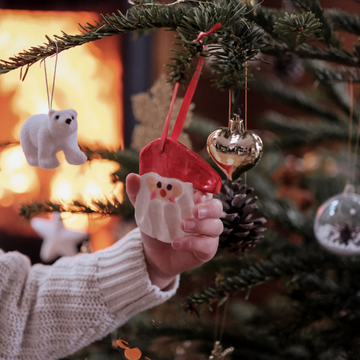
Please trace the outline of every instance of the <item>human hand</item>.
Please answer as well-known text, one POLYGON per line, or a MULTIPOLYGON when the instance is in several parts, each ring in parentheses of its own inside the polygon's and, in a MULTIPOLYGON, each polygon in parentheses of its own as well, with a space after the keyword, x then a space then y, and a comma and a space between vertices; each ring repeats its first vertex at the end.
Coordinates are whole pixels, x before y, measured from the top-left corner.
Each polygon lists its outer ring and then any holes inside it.
MULTIPOLYGON (((162 242, 141 232, 143 240, 145 257, 151 282, 156 285, 162 290, 171 283, 175 276, 185 271, 191 270, 212 259, 216 252, 218 247, 219 236, 223 230, 223 225, 220 219, 222 212, 222 205, 220 201, 212 198, 212 194, 198 191, 194 194, 194 204, 193 212, 194 218, 183 220, 181 226, 183 231, 190 235, 174 240, 171 244, 162 242)), ((126 191, 129 198, 134 206, 136 198, 141 183, 137 174, 129 174, 126 179, 126 191)))

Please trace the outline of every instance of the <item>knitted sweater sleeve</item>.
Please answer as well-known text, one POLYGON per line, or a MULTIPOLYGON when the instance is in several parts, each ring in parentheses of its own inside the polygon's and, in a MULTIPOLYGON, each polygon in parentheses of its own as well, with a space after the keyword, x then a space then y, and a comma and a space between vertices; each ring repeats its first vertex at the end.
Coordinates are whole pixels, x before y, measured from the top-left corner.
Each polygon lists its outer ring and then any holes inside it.
POLYGON ((16 252, 6 253, 0 252, 0 359, 12 360, 57 359, 73 353, 96 340, 100 339, 126 322, 132 315, 162 303, 174 294, 178 285, 178 278, 166 289, 162 290, 151 284, 146 268, 140 232, 135 229, 108 249, 89 254, 81 254, 74 257, 64 257, 51 266, 39 265, 31 266, 28 258, 16 252))

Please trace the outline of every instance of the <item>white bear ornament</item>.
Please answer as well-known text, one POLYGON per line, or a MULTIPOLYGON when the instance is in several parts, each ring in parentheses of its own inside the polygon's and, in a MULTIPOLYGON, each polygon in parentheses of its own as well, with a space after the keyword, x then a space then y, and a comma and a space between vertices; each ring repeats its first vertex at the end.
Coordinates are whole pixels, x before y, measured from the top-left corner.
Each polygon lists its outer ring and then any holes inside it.
POLYGON ((60 165, 56 155, 59 151, 63 151, 66 159, 69 164, 76 165, 84 164, 87 160, 86 155, 80 151, 77 141, 77 112, 72 109, 58 111, 51 109, 48 114, 36 114, 27 119, 21 129, 20 136, 20 142, 27 161, 29 165, 46 169, 54 169, 60 165))

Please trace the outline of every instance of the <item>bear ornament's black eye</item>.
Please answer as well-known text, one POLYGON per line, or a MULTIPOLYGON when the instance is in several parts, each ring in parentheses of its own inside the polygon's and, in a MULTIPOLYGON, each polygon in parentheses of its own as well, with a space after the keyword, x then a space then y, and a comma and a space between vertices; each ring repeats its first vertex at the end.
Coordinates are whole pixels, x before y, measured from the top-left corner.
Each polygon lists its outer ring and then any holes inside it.
POLYGON ((71 116, 72 120, 74 120, 74 116, 71 116))
POLYGON ((169 192, 170 190, 171 192, 172 186, 171 184, 168 184, 167 187, 166 187, 169 192))
POLYGON ((55 118, 57 121, 59 119, 59 115, 56 115, 55 118))
POLYGON ((161 182, 158 182, 157 185, 158 188, 161 188, 162 186, 161 182))

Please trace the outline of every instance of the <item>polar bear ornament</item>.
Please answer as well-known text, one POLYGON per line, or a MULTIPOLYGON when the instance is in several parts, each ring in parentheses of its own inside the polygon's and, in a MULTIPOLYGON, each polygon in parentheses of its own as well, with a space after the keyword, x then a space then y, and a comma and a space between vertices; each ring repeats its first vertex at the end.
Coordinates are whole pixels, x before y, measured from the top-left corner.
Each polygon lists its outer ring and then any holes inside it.
POLYGON ((60 165, 56 155, 59 151, 63 151, 67 162, 73 165, 79 165, 83 164, 87 161, 87 157, 80 149, 77 142, 77 130, 78 126, 77 119, 77 112, 72 109, 58 111, 51 109, 48 114, 36 114, 27 119, 21 129, 20 136, 20 143, 27 161, 29 165, 46 169, 54 169, 60 165))

